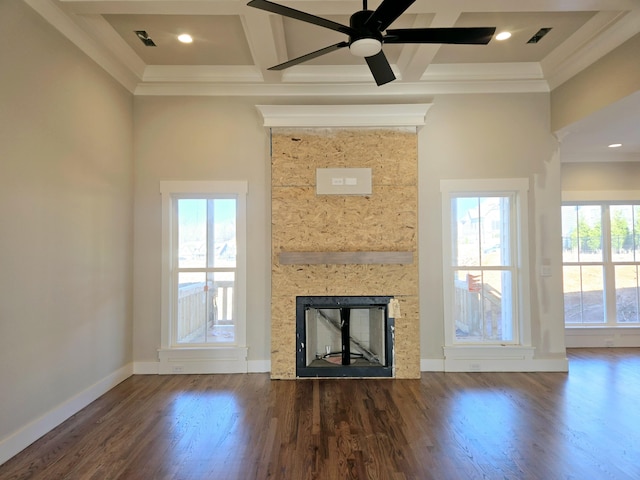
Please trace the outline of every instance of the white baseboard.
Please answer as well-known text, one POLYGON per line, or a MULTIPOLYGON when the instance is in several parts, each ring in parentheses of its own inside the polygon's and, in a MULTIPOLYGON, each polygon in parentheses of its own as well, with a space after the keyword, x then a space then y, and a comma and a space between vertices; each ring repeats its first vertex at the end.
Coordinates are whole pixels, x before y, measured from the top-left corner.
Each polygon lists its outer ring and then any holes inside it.
POLYGON ((267 373, 271 371, 271 364, 270 360, 249 360, 248 363, 248 373, 267 373))
POLYGON ((504 345, 486 346, 476 345, 470 346, 463 345, 459 346, 444 347, 444 371, 449 372, 528 372, 549 371, 568 372, 568 361, 565 355, 551 358, 535 358, 535 348, 530 346, 504 345))
POLYGON ((149 362, 134 362, 133 371, 133 375, 155 375, 159 374, 159 362, 155 361, 149 362))
POLYGON ((420 371, 425 372, 437 372, 444 371, 444 358, 436 358, 434 359, 420 359, 420 371))
POLYGON ((567 348, 629 347, 640 347, 640 327, 588 327, 572 328, 570 327, 565 329, 565 343, 567 348))
POLYGON ((0 441, 0 465, 5 462, 82 409, 133 374, 133 365, 129 364, 114 372, 60 404, 51 410, 0 441))
POLYGON ((450 361, 446 363, 444 359, 421 359, 420 366, 422 372, 441 372, 445 371, 452 372, 494 371, 531 372, 564 372, 568 371, 568 359, 564 357, 560 358, 540 359, 530 359, 525 362, 521 361, 513 365, 508 361, 492 359, 459 359, 455 362, 450 361), (470 366, 469 360, 472 360, 473 367, 470 366))
MULTIPOLYGON (((160 370, 160 362, 134 362, 133 373, 135 375, 158 375, 160 370)), ((248 373, 267 373, 271 371, 271 364, 269 360, 249 360, 247 363, 247 369, 248 373)))

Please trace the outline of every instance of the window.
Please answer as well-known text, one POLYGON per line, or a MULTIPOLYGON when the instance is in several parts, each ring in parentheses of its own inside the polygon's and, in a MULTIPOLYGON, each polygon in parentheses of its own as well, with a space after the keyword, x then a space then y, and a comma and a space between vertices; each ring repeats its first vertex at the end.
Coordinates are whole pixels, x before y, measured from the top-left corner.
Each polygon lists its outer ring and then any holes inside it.
MULTIPOLYGON (((161 182, 163 209, 163 241, 162 350, 175 350, 189 348, 192 353, 204 349, 245 347, 246 332, 245 319, 245 228, 246 182, 198 182, 161 182)), ((183 367, 176 366, 174 358, 167 357, 173 372, 184 371, 183 367)))
POLYGON ((445 283, 445 341, 447 345, 521 345, 528 343, 529 333, 527 310, 523 307, 527 301, 524 288, 526 265, 525 245, 527 180, 486 180, 482 181, 442 181, 444 254, 443 274, 445 283))
POLYGON ((172 269, 174 273, 172 297, 176 298, 172 336, 175 344, 190 344, 235 343, 236 335, 236 317, 234 305, 234 293, 237 259, 237 240, 236 229, 237 199, 223 196, 196 198, 183 198, 174 195, 174 211, 177 239, 172 257, 172 269))
POLYGON ((640 323, 639 304, 638 266, 640 262, 640 203, 620 202, 572 202, 563 204, 562 211, 563 278, 565 320, 566 326, 627 325, 640 323))

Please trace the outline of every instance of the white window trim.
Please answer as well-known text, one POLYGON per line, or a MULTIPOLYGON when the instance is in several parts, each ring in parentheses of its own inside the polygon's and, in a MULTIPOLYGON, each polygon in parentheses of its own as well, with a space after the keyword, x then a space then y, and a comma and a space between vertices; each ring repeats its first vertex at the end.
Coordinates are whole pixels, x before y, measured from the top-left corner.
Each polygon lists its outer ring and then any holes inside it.
POLYGON ((440 180, 442 206, 443 266, 444 322, 445 335, 444 340, 445 371, 480 371, 484 370, 519 371, 531 370, 532 361, 535 349, 531 345, 530 287, 528 216, 528 202, 529 180, 525 178, 507 179, 440 180), (516 256, 517 288, 516 309, 518 317, 517 336, 514 343, 504 345, 488 344, 464 344, 454 343, 454 327, 452 306, 454 293, 451 265, 452 261, 451 200, 452 195, 471 195, 469 194, 487 195, 494 194, 498 195, 515 194, 515 227, 517 250, 516 256))
POLYGON ((205 373, 246 373, 248 368, 246 338, 246 259, 247 255, 246 236, 246 199, 248 188, 247 181, 160 181, 160 190, 162 201, 162 280, 161 303, 161 334, 159 354, 159 374, 184 373, 200 374, 205 373), (237 227, 236 235, 238 255, 236 269, 237 275, 234 287, 234 300, 236 304, 236 342, 233 346, 211 345, 213 346, 179 347, 172 346, 170 316, 174 306, 171 264, 171 257, 174 227, 172 211, 173 197, 180 195, 196 195, 227 194, 237 195, 237 227))

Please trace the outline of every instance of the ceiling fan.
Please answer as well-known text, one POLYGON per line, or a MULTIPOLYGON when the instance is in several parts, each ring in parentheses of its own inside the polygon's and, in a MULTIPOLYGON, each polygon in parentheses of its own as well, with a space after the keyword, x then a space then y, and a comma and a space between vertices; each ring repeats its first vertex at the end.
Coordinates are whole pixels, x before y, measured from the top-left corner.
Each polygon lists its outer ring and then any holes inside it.
POLYGON ((367 10, 367 0, 363 0, 363 10, 354 13, 350 18, 350 26, 345 25, 265 0, 251 0, 247 5, 260 9, 347 34, 350 40, 337 43, 269 68, 269 70, 282 70, 345 47, 349 47, 351 54, 360 57, 364 57, 378 86, 391 82, 396 78, 382 49, 382 44, 479 44, 486 45, 491 39, 496 29, 495 27, 441 28, 386 29, 416 0, 384 0, 375 11, 367 10))

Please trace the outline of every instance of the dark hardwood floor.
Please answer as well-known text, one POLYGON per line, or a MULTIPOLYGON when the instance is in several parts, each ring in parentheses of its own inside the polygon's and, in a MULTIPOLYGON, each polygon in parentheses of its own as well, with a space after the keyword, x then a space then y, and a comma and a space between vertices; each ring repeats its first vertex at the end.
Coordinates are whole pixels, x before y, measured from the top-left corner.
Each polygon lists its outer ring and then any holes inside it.
POLYGON ((267 374, 230 375, 132 376, 0 467, 0 479, 243 479, 374 479, 389 480, 412 479, 460 480, 467 479, 640 479, 640 349, 570 349, 570 373, 423 373, 421 380, 338 380, 270 381, 267 374))

